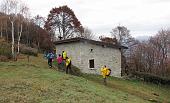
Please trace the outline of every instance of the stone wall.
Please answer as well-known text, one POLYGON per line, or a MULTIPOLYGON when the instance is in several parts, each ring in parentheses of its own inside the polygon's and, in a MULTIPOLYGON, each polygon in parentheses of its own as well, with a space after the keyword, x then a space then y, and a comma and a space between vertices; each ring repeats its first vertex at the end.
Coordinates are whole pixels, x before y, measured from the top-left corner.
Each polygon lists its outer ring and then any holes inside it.
POLYGON ((105 65, 111 69, 112 71, 111 75, 116 77, 120 77, 121 75, 121 54, 119 50, 120 49, 117 49, 109 47, 97 45, 88 43, 89 42, 73 42, 71 43, 67 43, 56 45, 56 46, 57 53, 62 53, 62 52, 64 49, 67 53, 68 57, 71 57, 72 61, 72 64, 80 68, 82 72, 86 73, 101 74, 100 71, 101 67, 104 65, 105 65), (92 60, 90 59, 94 59, 94 68, 89 68, 89 60, 92 60))

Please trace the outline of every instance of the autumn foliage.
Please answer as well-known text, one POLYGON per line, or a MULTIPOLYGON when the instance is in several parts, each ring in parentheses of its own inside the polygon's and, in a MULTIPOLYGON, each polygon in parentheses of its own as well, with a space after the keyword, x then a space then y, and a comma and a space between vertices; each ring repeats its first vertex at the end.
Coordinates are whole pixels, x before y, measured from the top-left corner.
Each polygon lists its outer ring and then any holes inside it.
POLYGON ((45 26, 43 26, 47 29, 46 30, 50 32, 54 35, 55 35, 55 33, 58 38, 59 39, 64 39, 76 37, 81 35, 80 34, 83 32, 83 28, 80 22, 77 18, 74 13, 69 7, 65 6, 60 6, 62 7, 54 8, 50 11, 50 15, 49 13, 46 23, 45 21, 45 26))
POLYGON ((117 39, 115 38, 113 38, 101 36, 98 38, 103 42, 115 44, 117 44, 117 39))
MULTIPOLYGON (((33 19, 29 18, 23 18, 22 25, 23 30, 22 31, 21 42, 20 40, 21 44, 24 44, 28 46, 43 50, 47 50, 51 48, 53 45, 51 41, 50 34, 44 29, 35 23, 33 19)), ((7 42, 11 42, 12 39, 11 34, 11 27, 10 29, 11 25, 10 22, 8 18, 9 15, 5 14, 6 13, 1 13, 0 18, 0 28, 3 28, 0 30, 1 38, 4 37, 7 42)), ((16 19, 14 25, 14 37, 16 43, 18 39, 19 27, 19 22, 20 22, 19 20, 20 16, 16 15, 15 17, 16 19)), ((16 48, 17 48, 15 45, 15 49, 17 52, 16 48)))

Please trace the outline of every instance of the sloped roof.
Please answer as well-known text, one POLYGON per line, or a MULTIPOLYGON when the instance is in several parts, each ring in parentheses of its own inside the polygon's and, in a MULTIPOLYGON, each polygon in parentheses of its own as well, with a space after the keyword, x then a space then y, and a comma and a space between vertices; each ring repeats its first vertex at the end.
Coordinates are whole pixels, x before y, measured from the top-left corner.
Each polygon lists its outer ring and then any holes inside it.
POLYGON ((105 42, 92 40, 78 37, 79 38, 64 39, 66 40, 55 41, 54 44, 57 45, 69 43, 74 42, 86 42, 96 45, 108 47, 120 49, 129 49, 127 47, 116 44, 108 43, 105 42))

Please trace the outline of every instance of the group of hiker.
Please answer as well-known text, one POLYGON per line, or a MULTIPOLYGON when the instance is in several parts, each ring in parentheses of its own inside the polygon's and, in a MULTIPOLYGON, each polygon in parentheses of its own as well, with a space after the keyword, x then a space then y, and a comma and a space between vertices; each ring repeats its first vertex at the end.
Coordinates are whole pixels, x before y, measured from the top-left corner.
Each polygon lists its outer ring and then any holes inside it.
MULTIPOLYGON (((48 60, 48 64, 50 68, 54 67, 52 65, 53 63, 52 62, 56 61, 58 66, 58 69, 66 72, 67 75, 71 69, 71 59, 67 56, 67 52, 66 51, 62 51, 62 54, 58 54, 58 55, 57 57, 56 53, 54 53, 51 51, 46 54, 45 55, 45 56, 48 60)), ((108 85, 107 84, 106 80, 109 75, 110 77, 111 72, 111 68, 110 70, 105 64, 101 69, 101 73, 103 78, 103 81, 104 85, 108 85)))
POLYGON ((52 68, 53 66, 53 62, 56 62, 57 64, 57 66, 59 70, 63 70, 64 71, 65 70, 67 74, 68 74, 71 69, 71 58, 68 57, 66 51, 62 51, 62 54, 58 54, 58 57, 57 54, 52 51, 47 52, 49 53, 45 53, 44 57, 47 58, 49 67, 52 68))

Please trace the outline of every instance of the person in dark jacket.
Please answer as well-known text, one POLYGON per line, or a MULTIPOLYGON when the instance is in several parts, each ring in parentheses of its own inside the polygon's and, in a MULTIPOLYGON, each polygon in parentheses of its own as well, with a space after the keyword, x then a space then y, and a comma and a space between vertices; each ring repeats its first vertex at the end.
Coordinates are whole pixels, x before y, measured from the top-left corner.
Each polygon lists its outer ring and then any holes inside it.
POLYGON ((52 68, 52 62, 54 58, 54 54, 50 51, 47 55, 48 63, 49 67, 52 68))

